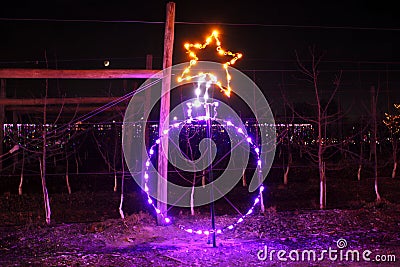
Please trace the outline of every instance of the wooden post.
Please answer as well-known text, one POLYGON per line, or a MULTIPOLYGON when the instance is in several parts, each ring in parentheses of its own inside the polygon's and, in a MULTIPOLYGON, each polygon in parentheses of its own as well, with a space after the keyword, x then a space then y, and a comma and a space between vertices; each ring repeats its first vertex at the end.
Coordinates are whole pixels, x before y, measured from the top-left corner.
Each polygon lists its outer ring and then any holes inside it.
MULTIPOLYGON (((11 106, 33 106, 42 105, 46 102, 47 105, 65 105, 80 104, 78 105, 85 104, 103 104, 119 100, 121 97, 72 97, 70 98, 49 98, 45 100, 44 98, 9 98, 11 99, 4 98, 0 98, 0 105, 11 106)), ((123 101, 125 102, 129 100, 129 99, 123 101)), ((41 108, 42 112, 44 110, 41 108)))
POLYGON ((103 70, 105 69, 89 70, 70 70, 48 69, 23 69, 20 68, 16 69, 0 69, 0 78, 4 78, 17 79, 21 78, 32 79, 47 79, 45 78, 54 79, 119 79, 148 78, 152 77, 160 71, 156 70, 146 70, 124 69, 111 69, 103 70))
MULTIPOLYGON (((173 49, 174 31, 175 9, 175 3, 170 1, 167 5, 166 18, 164 42, 163 69, 163 76, 161 94, 159 129, 159 136, 162 136, 164 130, 168 128, 169 124, 169 120, 167 120, 170 109, 170 94, 169 92, 171 84, 171 72, 168 68, 172 66, 172 57, 173 49)), ((160 141, 161 141, 158 154, 158 169, 159 175, 157 193, 157 200, 158 198, 157 206, 163 216, 167 216, 167 180, 162 177, 167 178, 168 168, 168 140, 165 135, 160 141)), ((157 223, 160 225, 164 224, 162 215, 157 215, 157 223)))
MULTIPOLYGON (((3 146, 4 130, 5 114, 5 110, 4 105, 0 105, 0 157, 3 153, 3 146)), ((0 94, 0 99, 7 97, 6 96, 6 81, 5 79, 1 79, 0 94)), ((0 159, 0 172, 3 168, 2 162, 0 159)))

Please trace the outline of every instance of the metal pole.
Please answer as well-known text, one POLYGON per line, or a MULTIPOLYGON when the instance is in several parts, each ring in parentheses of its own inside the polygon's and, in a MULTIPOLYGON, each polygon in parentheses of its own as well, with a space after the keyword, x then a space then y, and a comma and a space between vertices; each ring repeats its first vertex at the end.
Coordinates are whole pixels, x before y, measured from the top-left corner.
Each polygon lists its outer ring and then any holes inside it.
MULTIPOLYGON (((208 169, 208 179, 210 184, 211 184, 210 192, 210 196, 211 204, 210 202, 211 223, 211 227, 213 231, 212 231, 211 235, 213 247, 216 247, 216 235, 215 230, 216 232, 215 223, 215 217, 214 200, 214 196, 213 183, 212 185, 213 179, 213 174, 212 170, 213 170, 212 162, 211 141, 210 143, 209 150, 209 154, 208 152, 210 163, 208 169)), ((212 125, 210 111, 210 105, 209 103, 205 103, 206 113, 207 123, 206 128, 207 138, 211 139, 212 137, 212 125)))

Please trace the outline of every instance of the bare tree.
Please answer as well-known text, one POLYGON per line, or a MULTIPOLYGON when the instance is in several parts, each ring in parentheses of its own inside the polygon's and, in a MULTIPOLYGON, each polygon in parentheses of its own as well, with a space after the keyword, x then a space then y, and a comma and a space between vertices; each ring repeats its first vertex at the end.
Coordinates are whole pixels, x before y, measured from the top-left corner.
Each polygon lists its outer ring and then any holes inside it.
POLYGON ((323 101, 323 91, 320 87, 320 78, 319 65, 323 56, 317 53, 316 48, 309 48, 309 53, 311 58, 311 62, 309 66, 306 66, 300 59, 296 51, 296 55, 297 61, 300 71, 304 76, 305 81, 310 85, 314 92, 314 99, 315 101, 314 106, 316 110, 316 116, 313 118, 307 118, 298 113, 293 107, 292 109, 295 114, 304 120, 308 121, 316 126, 316 138, 315 147, 306 146, 305 150, 312 160, 318 165, 320 190, 320 198, 319 203, 320 209, 326 209, 326 162, 329 157, 327 154, 327 150, 336 145, 330 142, 327 133, 327 127, 338 120, 339 114, 337 113, 329 114, 328 109, 333 101, 340 84, 341 76, 341 70, 336 76, 333 82, 333 88, 331 92, 328 96, 327 101, 323 101))
POLYGON ((45 98, 43 110, 43 123, 42 138, 43 142, 42 149, 42 158, 39 157, 39 161, 40 165, 42 186, 44 201, 46 219, 46 223, 49 224, 51 223, 51 211, 50 204, 47 187, 46 184, 46 170, 47 142, 47 108, 48 86, 48 79, 46 79, 45 98))
POLYGON ((16 129, 13 128, 14 132, 10 133, 12 143, 21 148, 22 153, 20 180, 18 187, 18 191, 19 195, 22 195, 26 161, 32 162, 32 159, 37 159, 33 162, 36 164, 39 163, 40 175, 43 195, 46 223, 51 224, 51 211, 49 195, 46 181, 48 168, 49 159, 53 156, 53 166, 55 167, 58 161, 64 161, 64 155, 67 160, 66 181, 68 192, 71 193, 68 171, 68 157, 73 153, 67 151, 68 142, 73 140, 74 136, 70 133, 70 128, 64 125, 64 127, 56 128, 55 125, 59 119, 62 111, 63 105, 62 105, 59 113, 54 122, 50 123, 48 121, 48 107, 47 102, 49 87, 48 78, 45 82, 44 102, 42 116, 42 122, 39 127, 37 124, 26 127, 26 125, 21 127, 21 132, 24 128, 26 131, 18 134, 16 129), (32 132, 25 129, 33 126, 32 132), (61 154, 62 158, 58 159, 61 154))
POLYGON ((376 197, 376 201, 380 203, 381 199, 378 188, 378 159, 376 146, 377 144, 377 115, 376 110, 377 96, 377 92, 375 92, 375 88, 373 85, 371 88, 371 97, 372 123, 371 148, 371 153, 374 157, 374 181, 375 179, 374 185, 376 197))
MULTIPOLYGON (((42 149, 42 159, 39 158, 40 165, 42 186, 44 201, 46 219, 46 223, 49 224, 51 223, 51 211, 49 197, 47 188, 46 183, 46 167, 47 145, 47 109, 48 87, 48 79, 46 79, 45 92, 43 111, 43 121, 42 138, 43 142, 42 149)), ((46 63, 47 65, 47 56, 45 52, 46 63)))
MULTIPOLYGON (((392 155, 393 163, 392 178, 396 178, 396 173, 398 162, 397 155, 399 151, 399 145, 398 145, 400 129, 400 115, 391 115, 387 113, 385 113, 385 118, 383 122, 387 127, 389 129, 390 135, 390 140, 392 147, 392 155)), ((394 107, 398 110, 400 110, 400 105, 395 104, 394 107)))

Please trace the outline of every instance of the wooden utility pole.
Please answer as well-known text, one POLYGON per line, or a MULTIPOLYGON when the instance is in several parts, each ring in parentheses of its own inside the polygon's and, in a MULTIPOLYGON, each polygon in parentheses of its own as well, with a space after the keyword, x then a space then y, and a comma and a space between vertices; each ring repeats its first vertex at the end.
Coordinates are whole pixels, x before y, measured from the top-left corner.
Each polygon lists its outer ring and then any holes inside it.
MULTIPOLYGON (((171 84, 171 72, 173 48, 174 34, 175 6, 175 2, 170 2, 167 4, 164 43, 163 66, 163 74, 161 94, 159 129, 159 136, 163 136, 163 131, 169 127, 169 122, 168 117, 170 109, 170 94, 169 92, 171 84)), ((159 176, 158 180, 157 197, 158 201, 157 206, 161 213, 157 217, 157 221, 159 225, 165 224, 161 215, 167 216, 167 185, 168 163, 168 137, 164 136, 160 141, 158 156, 158 168, 159 176)))

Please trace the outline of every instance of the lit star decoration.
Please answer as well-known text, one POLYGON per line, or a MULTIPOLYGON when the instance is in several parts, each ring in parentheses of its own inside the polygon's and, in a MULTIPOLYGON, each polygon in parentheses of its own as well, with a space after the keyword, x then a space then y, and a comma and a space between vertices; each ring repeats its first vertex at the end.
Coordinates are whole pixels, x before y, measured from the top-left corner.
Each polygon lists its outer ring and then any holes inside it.
MULTIPOLYGON (((222 48, 221 42, 218 37, 218 31, 213 31, 211 35, 207 37, 205 43, 196 43, 194 44, 186 42, 184 46, 190 59, 189 66, 184 69, 181 75, 178 79, 178 82, 181 82, 185 80, 188 81, 198 77, 200 82, 205 82, 208 76, 208 81, 214 83, 226 94, 229 98, 232 90, 230 86, 231 77, 229 73, 228 67, 235 64, 235 62, 243 56, 241 53, 235 53, 228 50, 222 48), (195 51, 204 49, 208 46, 214 41, 218 55, 223 56, 229 56, 230 60, 224 62, 223 65, 224 70, 225 68, 227 85, 223 86, 221 82, 217 78, 214 74, 210 73, 199 73, 194 75, 190 75, 191 67, 196 64, 199 59, 197 56, 195 51)), ((206 97, 208 86, 207 88, 205 94, 206 97)), ((196 91, 196 95, 199 96, 199 95, 196 91)))
MULTIPOLYGON (((175 123, 169 126, 150 148, 148 152, 149 157, 145 163, 145 169, 143 177, 144 179, 144 190, 147 196, 147 202, 152 206, 156 213, 161 216, 166 224, 170 224, 171 219, 167 217, 156 207, 155 202, 150 195, 149 181, 151 178, 149 173, 149 169, 151 165, 151 160, 154 156, 157 147, 160 143, 163 136, 168 135, 171 130, 179 128, 181 124, 190 124, 194 122, 199 122, 208 120, 209 118, 205 116, 199 116, 194 118, 189 115, 189 119, 183 120, 185 121, 175 123)), ((179 224, 179 228, 191 234, 205 235, 207 236, 214 233, 221 234, 227 230, 232 230, 239 224, 240 224, 249 216, 253 214, 254 210, 261 200, 261 195, 266 188, 261 184, 258 191, 258 196, 254 200, 251 206, 246 212, 230 225, 221 228, 213 229, 198 229, 188 228, 179 224)), ((262 175, 262 162, 260 156, 260 148, 253 141, 251 137, 246 134, 242 128, 234 125, 231 121, 227 120, 218 119, 214 117, 213 119, 217 121, 226 127, 232 127, 249 145, 255 153, 257 158, 257 171, 260 179, 262 175)), ((214 105, 218 106, 215 101, 214 105)), ((187 114, 191 114, 190 110, 187 114)))

